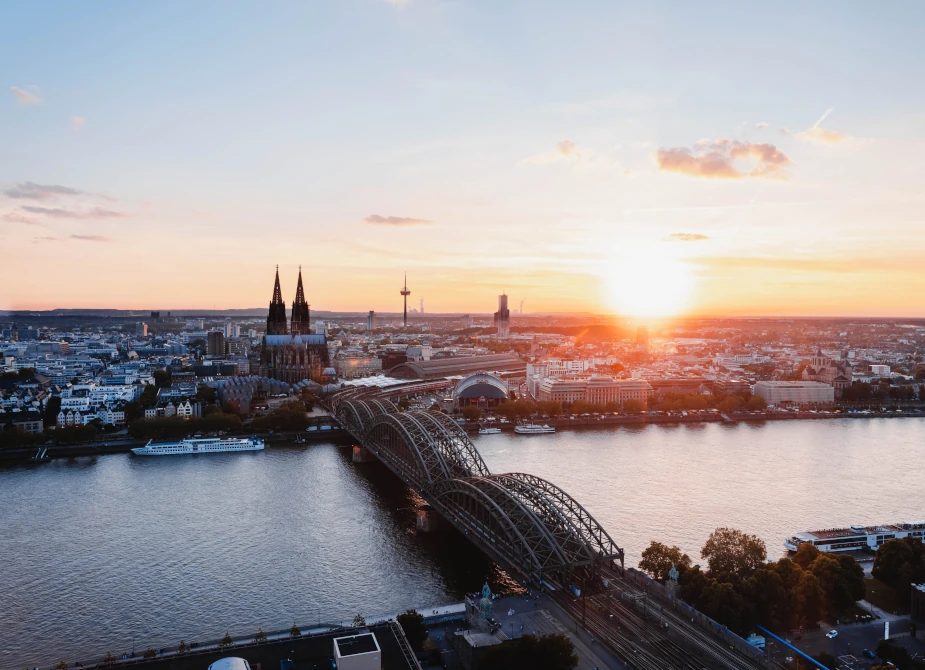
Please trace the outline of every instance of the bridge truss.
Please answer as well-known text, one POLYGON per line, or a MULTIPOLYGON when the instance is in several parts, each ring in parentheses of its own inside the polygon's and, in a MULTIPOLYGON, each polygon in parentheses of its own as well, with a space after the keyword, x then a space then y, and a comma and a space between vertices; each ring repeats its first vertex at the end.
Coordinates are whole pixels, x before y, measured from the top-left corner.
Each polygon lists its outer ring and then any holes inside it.
POLYGON ((336 417, 363 447, 375 453, 381 461, 494 560, 525 577, 546 583, 563 585, 597 576, 603 567, 612 568, 616 560, 623 566, 624 552, 590 514, 574 498, 547 480, 524 473, 492 474, 468 436, 452 419, 440 412, 419 410, 400 412, 394 404, 375 393, 353 392, 338 394, 333 403, 336 417))

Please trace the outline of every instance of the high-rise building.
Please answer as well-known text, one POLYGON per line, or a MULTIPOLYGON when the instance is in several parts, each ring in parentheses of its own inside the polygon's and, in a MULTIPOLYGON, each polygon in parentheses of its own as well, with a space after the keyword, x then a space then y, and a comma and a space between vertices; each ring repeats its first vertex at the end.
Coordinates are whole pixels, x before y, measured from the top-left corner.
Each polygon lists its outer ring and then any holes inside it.
POLYGON ((148 335, 148 327, 146 323, 141 322, 136 324, 135 335, 144 337, 148 335))
POLYGON ((648 351, 648 328, 645 326, 639 326, 637 329, 637 347, 645 351, 648 351))
POLYGON ((420 313, 423 314, 424 312, 424 302, 423 298, 420 298, 420 313))
POLYGON ((224 333, 220 331, 210 331, 207 336, 207 355, 220 356, 225 354, 224 339, 224 333))
POLYGON ((497 329, 497 333, 500 338, 507 338, 510 333, 510 313, 508 307, 508 297, 506 294, 498 295, 498 311, 494 313, 494 324, 497 329))
POLYGON ((375 311, 369 310, 367 318, 367 332, 371 333, 375 330, 376 326, 376 315, 375 311))
POLYGON ((404 286, 400 293, 404 299, 403 324, 403 328, 407 328, 407 298, 411 293, 407 286, 407 273, 405 273, 405 277, 404 286))

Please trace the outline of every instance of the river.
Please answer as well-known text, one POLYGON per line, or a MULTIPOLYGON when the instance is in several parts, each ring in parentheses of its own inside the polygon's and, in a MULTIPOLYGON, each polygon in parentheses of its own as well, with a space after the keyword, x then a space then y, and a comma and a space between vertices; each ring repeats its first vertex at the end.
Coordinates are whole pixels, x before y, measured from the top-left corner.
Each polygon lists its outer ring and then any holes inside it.
MULTIPOLYGON (((320 444, 274 447, 262 453, 148 459, 122 455, 57 460, 48 464, 0 469, 0 668, 28 667, 127 651, 188 641, 304 625, 459 601, 486 580, 502 586, 505 576, 455 533, 419 537, 414 532, 414 495, 379 464, 352 465, 348 449, 320 444)), ((525 471, 550 479, 574 496, 601 522, 634 565, 651 539, 678 545, 696 560, 704 540, 717 526, 731 526, 764 538, 772 556, 780 555, 783 537, 797 531, 855 523, 891 522, 925 518, 925 494, 922 490, 925 426, 920 418, 614 427, 532 436, 505 434, 474 438, 492 472, 525 471)))

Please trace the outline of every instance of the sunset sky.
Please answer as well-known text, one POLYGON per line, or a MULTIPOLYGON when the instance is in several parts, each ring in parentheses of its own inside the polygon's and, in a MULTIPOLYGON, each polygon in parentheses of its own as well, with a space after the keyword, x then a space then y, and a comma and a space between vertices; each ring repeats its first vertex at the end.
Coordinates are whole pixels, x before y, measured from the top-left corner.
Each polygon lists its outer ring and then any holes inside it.
POLYGON ((413 306, 423 296, 426 311, 492 311, 503 289, 528 311, 576 311, 652 315, 667 314, 925 316, 925 2, 644 3, 441 0, 317 0, 310 2, 7 3, 0 26, 0 219, 3 266, 0 309, 97 307, 173 309, 259 307, 270 301, 274 266, 279 263, 285 301, 291 302, 300 263, 313 309, 398 311, 403 271, 407 270, 413 306))

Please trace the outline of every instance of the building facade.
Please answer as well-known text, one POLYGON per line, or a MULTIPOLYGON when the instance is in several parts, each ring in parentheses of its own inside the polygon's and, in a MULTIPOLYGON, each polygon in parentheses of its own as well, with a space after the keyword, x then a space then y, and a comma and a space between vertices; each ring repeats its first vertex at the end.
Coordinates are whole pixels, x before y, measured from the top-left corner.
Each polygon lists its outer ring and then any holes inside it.
POLYGON ((753 388, 754 395, 762 397, 770 405, 788 404, 803 405, 830 405, 834 403, 835 397, 835 388, 823 382, 807 381, 758 381, 753 388))
POLYGON ((621 406, 628 400, 638 400, 645 406, 654 389, 647 382, 639 379, 617 379, 604 375, 594 375, 587 378, 546 378, 538 385, 536 399, 540 401, 553 401, 563 403, 569 403, 579 400, 593 404, 604 405, 615 402, 621 406))
POLYGON ((329 356, 324 335, 312 334, 310 326, 310 309, 305 299, 301 271, 300 267, 295 301, 293 302, 291 318, 287 329, 286 307, 282 297, 277 267, 273 294, 268 313, 266 334, 263 341, 259 370, 261 375, 291 384, 307 379, 319 379, 324 368, 329 367, 329 356))

